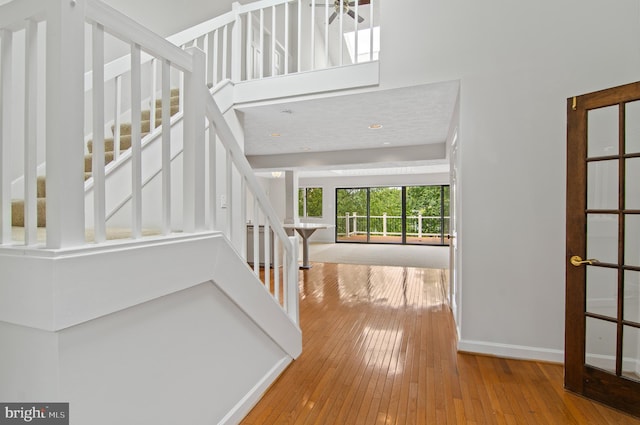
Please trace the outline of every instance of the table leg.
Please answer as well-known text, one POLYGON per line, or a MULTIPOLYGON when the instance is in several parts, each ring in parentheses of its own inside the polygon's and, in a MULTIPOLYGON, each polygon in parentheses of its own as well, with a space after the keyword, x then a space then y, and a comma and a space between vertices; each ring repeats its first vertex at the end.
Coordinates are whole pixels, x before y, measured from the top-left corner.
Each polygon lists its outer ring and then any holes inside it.
POLYGON ((304 269, 310 269, 311 267, 310 263, 309 262, 309 252, 308 254, 309 248, 309 242, 308 237, 302 237, 303 241, 303 260, 301 268, 304 269))

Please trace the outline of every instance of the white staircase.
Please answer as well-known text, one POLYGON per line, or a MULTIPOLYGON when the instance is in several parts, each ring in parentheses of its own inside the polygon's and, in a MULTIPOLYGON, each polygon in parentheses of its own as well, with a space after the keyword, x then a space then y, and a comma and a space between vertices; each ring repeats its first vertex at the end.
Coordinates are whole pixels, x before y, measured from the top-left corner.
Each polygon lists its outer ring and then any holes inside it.
MULTIPOLYGON (((14 0, 0 6, 0 341, 0 401, 65 401, 71 404, 70 424, 157 423, 237 423, 290 362, 302 352, 302 341, 298 321, 298 258, 296 238, 287 236, 274 209, 243 155, 233 105, 238 99, 249 100, 241 85, 316 69, 317 51, 309 57, 301 42, 309 9, 299 0, 267 0, 243 6, 165 40, 98 0, 14 0), (272 273, 261 282, 258 263, 246 264, 246 202, 256 206, 252 218, 275 235, 272 273), (143 105, 162 105, 161 127, 152 122, 147 135, 140 133, 143 105), (46 228, 37 228, 38 176, 46 176, 46 228), (129 55, 104 64, 106 38, 131 47, 129 55), (24 228, 19 237, 11 225, 11 199, 24 199, 24 228), (131 148, 121 149, 121 122, 131 122, 131 148), (85 182, 86 141, 92 139, 92 176, 85 182), (105 141, 113 128, 114 161, 105 164, 105 141), (181 109, 171 116, 171 89, 179 88, 181 109), (106 237, 113 228, 123 230, 125 237, 113 240, 106 237), (90 44, 90 58, 84 59, 85 44, 90 44), (13 72, 24 64, 24 75, 13 72)), ((342 65, 330 61, 327 53, 323 66, 342 65)), ((371 85, 369 77, 352 84, 371 85)), ((332 90, 322 82, 317 91, 332 90)))

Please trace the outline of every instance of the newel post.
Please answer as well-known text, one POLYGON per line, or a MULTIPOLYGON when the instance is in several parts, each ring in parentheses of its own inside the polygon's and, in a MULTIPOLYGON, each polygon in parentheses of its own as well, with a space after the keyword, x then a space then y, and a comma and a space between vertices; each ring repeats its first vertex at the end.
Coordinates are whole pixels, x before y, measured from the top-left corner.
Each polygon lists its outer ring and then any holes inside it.
POLYGON ((185 72, 184 84, 183 155, 184 166, 183 193, 184 211, 183 216, 185 233, 205 230, 205 184, 205 96, 208 92, 206 87, 205 56, 204 52, 195 46, 185 50, 193 56, 193 72, 185 72))
POLYGON ((85 4, 84 0, 52 0, 48 2, 47 16, 46 87, 46 138, 47 190, 46 197, 47 247, 53 249, 77 246, 85 243, 84 176, 84 87, 84 38, 85 4))

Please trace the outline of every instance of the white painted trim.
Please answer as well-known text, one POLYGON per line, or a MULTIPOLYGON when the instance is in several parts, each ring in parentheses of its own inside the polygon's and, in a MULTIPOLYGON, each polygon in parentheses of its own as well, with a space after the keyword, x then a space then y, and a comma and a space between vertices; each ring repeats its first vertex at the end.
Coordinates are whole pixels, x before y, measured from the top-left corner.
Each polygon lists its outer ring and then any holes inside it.
POLYGON ((253 388, 227 413, 223 419, 218 422, 218 425, 233 424, 239 423, 251 410, 261 398, 264 393, 269 387, 280 375, 288 366, 293 360, 288 356, 281 359, 272 369, 267 372, 263 378, 259 380, 253 388))
POLYGON ((248 102, 257 102, 263 100, 273 100, 286 97, 307 95, 332 91, 360 88, 379 85, 380 80, 379 69, 379 61, 310 71, 239 82, 235 86, 235 106, 248 102))
POLYGON ((118 38, 125 40, 132 44, 136 44, 140 45, 142 49, 154 56, 168 59, 174 67, 186 72, 193 72, 191 57, 184 51, 170 42, 154 33, 146 28, 139 25, 129 17, 121 13, 104 3, 98 1, 88 0, 86 14, 88 20, 99 22, 104 25, 106 31, 118 38))
POLYGON ((122 240, 59 250, 23 249, 0 249, 0 317, 0 321, 54 332, 123 310, 206 282, 212 282, 251 320, 285 352, 296 359, 302 351, 302 335, 298 326, 273 298, 230 243, 220 232, 208 232, 195 235, 181 234, 146 238, 132 241, 122 240), (181 267, 175 267, 176 258, 180 260, 181 267))
POLYGON ((457 348, 459 352, 467 352, 477 354, 482 354, 491 355, 499 357, 527 360, 545 361, 549 362, 560 363, 564 363, 564 351, 560 350, 526 346, 488 342, 484 341, 474 341, 459 339, 457 348))

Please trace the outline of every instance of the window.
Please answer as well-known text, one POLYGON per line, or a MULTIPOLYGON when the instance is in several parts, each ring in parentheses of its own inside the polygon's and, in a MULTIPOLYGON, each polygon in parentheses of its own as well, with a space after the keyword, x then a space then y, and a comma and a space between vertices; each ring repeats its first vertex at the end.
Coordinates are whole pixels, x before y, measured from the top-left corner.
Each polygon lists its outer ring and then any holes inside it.
POLYGON ((308 188, 299 188, 298 201, 298 215, 301 217, 322 217, 322 211, 323 193, 321 187, 310 187, 308 188))
POLYGON ((370 28, 358 30, 357 43, 357 62, 355 57, 356 49, 356 35, 355 31, 347 32, 343 34, 352 63, 358 63, 378 60, 380 48, 380 27, 377 26, 373 28, 373 40, 371 37, 372 32, 370 28))
POLYGON ((336 242, 416 244, 433 245, 449 245, 449 186, 445 185, 432 186, 352 188, 336 189, 336 242))

